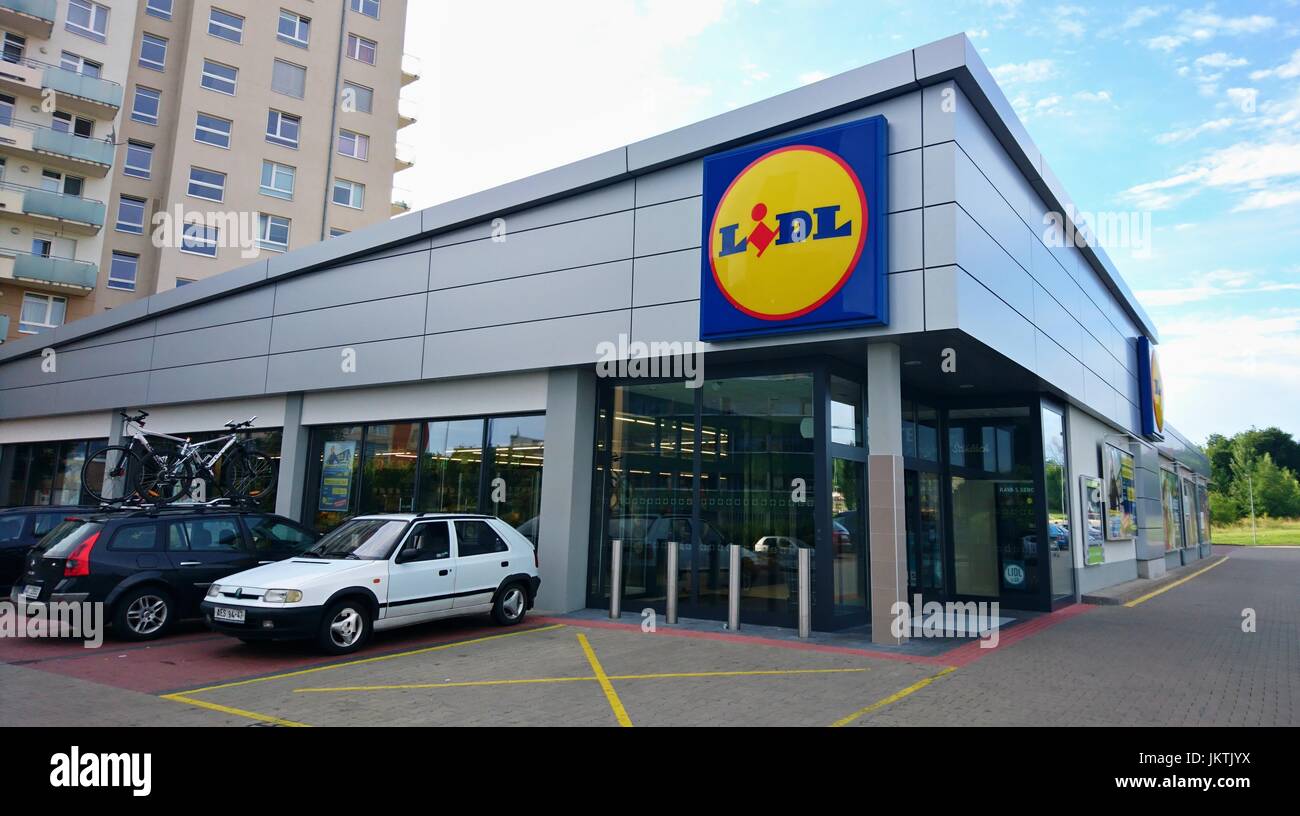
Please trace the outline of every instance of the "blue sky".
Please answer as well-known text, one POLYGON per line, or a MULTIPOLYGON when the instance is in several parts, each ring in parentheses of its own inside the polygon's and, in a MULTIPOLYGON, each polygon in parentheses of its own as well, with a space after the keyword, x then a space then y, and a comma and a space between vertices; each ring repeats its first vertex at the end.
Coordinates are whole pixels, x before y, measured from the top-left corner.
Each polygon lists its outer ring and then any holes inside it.
POLYGON ((419 98, 420 123, 398 135, 417 149, 419 164, 396 179, 405 199, 424 207, 725 111, 960 31, 967 32, 1072 197, 1082 210, 1151 214, 1150 252, 1110 247, 1109 253, 1159 326, 1171 422, 1194 438, 1274 423, 1300 437, 1300 4, 1295 0, 1207 4, 1037 3, 1021 0, 871 2, 820 0, 572 0, 475 3, 411 0, 406 49, 422 60, 424 79, 407 90, 419 98))

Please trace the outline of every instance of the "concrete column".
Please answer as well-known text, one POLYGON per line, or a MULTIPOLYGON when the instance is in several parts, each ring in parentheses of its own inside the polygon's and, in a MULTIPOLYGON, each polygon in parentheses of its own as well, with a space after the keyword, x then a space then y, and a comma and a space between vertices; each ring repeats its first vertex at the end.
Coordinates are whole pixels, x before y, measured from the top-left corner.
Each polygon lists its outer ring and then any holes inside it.
POLYGON ((903 467, 901 377, 901 355, 899 346, 890 342, 868 346, 868 440, 869 452, 868 477, 872 639, 874 643, 896 645, 906 641, 906 634, 897 638, 891 630, 895 617, 893 604, 907 600, 906 524, 903 467))
POLYGON ((1166 555, 1164 541, 1164 525, 1161 495, 1161 472, 1159 454, 1153 446, 1143 443, 1135 443, 1129 447, 1135 455, 1135 474, 1137 495, 1136 508, 1137 532, 1134 544, 1139 576, 1143 578, 1158 578, 1166 573, 1166 555))
POLYGON ((302 425, 303 394, 286 394, 279 472, 276 488, 276 513, 301 522, 308 458, 309 429, 302 425))
POLYGON ((548 378, 546 421, 546 446, 542 486, 539 549, 540 571, 542 580, 537 607, 552 612, 568 612, 585 607, 591 512, 596 401, 596 378, 592 371, 567 369, 550 371, 548 378))

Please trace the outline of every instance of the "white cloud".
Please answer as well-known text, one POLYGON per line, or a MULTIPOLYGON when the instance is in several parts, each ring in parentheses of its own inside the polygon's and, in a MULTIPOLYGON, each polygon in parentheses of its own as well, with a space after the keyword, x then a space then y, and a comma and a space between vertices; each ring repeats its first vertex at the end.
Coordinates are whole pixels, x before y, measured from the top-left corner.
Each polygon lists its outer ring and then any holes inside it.
POLYGON ((989 33, 987 28, 968 29, 965 33, 971 39, 983 39, 988 37, 989 33))
POLYGON ((1246 59, 1238 57, 1233 57, 1226 53, 1221 51, 1197 57, 1195 61, 1195 65, 1211 68, 1229 68, 1240 67, 1249 63, 1246 59))
POLYGON ((1252 193, 1234 207, 1234 211, 1244 211, 1270 209, 1300 203, 1300 189, 1281 189, 1279 190, 1263 190, 1252 193))
POLYGON ((1256 281, 1253 273, 1236 270, 1217 270, 1192 281, 1189 285, 1174 288, 1142 290, 1135 293, 1139 300, 1145 306, 1153 308, 1180 306, 1234 296, 1265 294, 1300 291, 1300 282, 1256 281))
POLYGON ((1276 141, 1267 143, 1244 142, 1210 152, 1199 160, 1182 168, 1174 176, 1133 186, 1123 193, 1126 199, 1145 209, 1166 209, 1206 189, 1221 189, 1225 191, 1255 192, 1267 184, 1292 180, 1300 176, 1300 142, 1276 141))
POLYGON ((1160 144, 1172 144, 1188 141, 1204 133, 1222 131, 1232 126, 1235 121, 1231 118, 1221 118, 1205 122, 1197 126, 1170 131, 1157 136, 1155 141, 1160 144))
POLYGON ((1300 77, 1300 48, 1292 53, 1288 62, 1271 69, 1258 70, 1251 73, 1250 78, 1256 81, 1271 77, 1286 79, 1300 77))
POLYGON ((1122 28, 1127 29, 1139 27, 1147 21, 1155 18, 1159 16, 1163 13, 1163 9, 1159 9, 1146 6, 1141 6, 1132 10, 1128 16, 1121 25, 1122 28))
POLYGON ((1107 102, 1112 101, 1112 96, 1109 91, 1105 90, 1093 91, 1081 91, 1074 94, 1075 99, 1086 102, 1107 102))
POLYGON ((1167 52, 1174 50, 1183 44, 1186 40, 1185 38, 1171 35, 1159 35, 1145 41, 1146 46, 1153 50, 1159 50, 1167 52))
POLYGON ((1055 62, 1050 59, 1038 59, 1020 63, 1010 63, 994 67, 991 72, 997 81, 1004 84, 1029 83, 1044 81, 1055 77, 1055 62))
POLYGON ((1273 28, 1277 22, 1273 17, 1255 14, 1238 17, 1226 17, 1213 12, 1209 8, 1199 11, 1184 11, 1172 31, 1147 39, 1145 43, 1149 49, 1170 52, 1189 42, 1207 42, 1221 35, 1236 36, 1259 33, 1273 28))

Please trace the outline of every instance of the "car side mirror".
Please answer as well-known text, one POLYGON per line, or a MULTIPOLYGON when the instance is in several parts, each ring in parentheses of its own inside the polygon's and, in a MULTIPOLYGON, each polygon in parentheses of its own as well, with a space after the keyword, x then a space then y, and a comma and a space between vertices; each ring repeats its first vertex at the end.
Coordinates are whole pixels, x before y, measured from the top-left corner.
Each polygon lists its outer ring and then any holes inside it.
POLYGON ((398 553, 395 559, 395 563, 402 564, 414 560, 418 553, 418 549, 407 545, 398 553))

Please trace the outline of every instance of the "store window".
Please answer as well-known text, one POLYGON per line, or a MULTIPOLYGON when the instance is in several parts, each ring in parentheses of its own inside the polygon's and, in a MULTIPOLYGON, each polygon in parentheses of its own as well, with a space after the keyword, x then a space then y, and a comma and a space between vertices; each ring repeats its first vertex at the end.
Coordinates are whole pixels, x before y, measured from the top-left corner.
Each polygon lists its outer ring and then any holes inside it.
POLYGON ((1050 575, 1052 598, 1057 599, 1072 597, 1074 592, 1074 575, 1070 527, 1070 493, 1068 477, 1068 457, 1066 445, 1065 418, 1062 412, 1045 404, 1042 411, 1043 449, 1045 496, 1047 519, 1047 547, 1050 554, 1050 575))
POLYGON ((479 506, 479 492, 482 471, 483 419, 436 421, 426 423, 426 437, 421 463, 420 505, 422 510, 449 512, 476 512, 479 506))
POLYGON ((541 416, 497 418, 490 420, 486 460, 489 464, 488 505, 492 514, 504 520, 537 544, 540 520, 542 466, 544 459, 544 438, 545 418, 541 416))
POLYGON ((107 443, 103 440, 70 440, 47 442, 11 444, 0 447, 0 506, 57 506, 90 503, 90 498, 82 491, 82 469, 88 453, 100 449, 107 443))
POLYGON ((366 433, 362 466, 360 513, 383 513, 410 512, 414 511, 416 471, 420 450, 421 423, 394 423, 368 426, 366 433))

